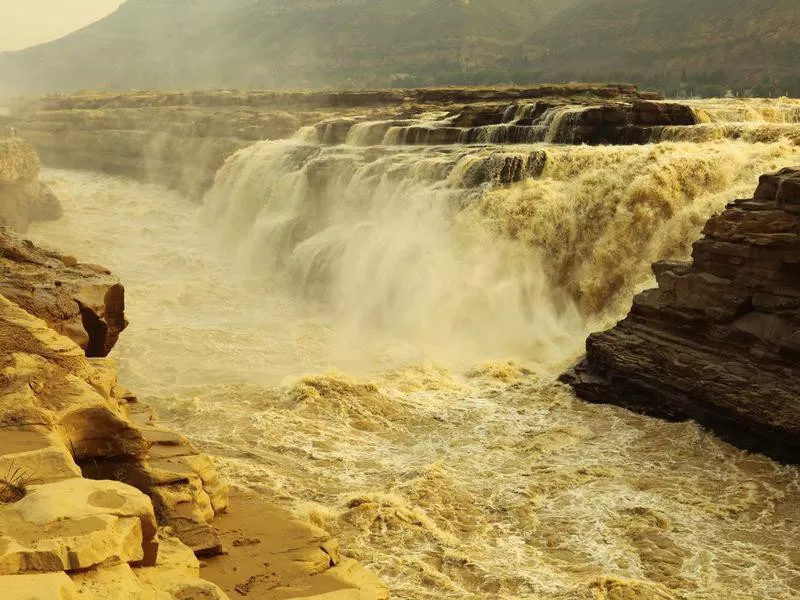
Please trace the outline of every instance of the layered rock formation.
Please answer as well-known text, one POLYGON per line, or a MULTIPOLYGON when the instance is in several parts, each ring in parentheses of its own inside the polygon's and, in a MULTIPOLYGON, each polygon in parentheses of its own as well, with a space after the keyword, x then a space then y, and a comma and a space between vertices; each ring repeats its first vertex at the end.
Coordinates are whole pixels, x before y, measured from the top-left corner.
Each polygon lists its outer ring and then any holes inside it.
POLYGON ((61 213, 60 203, 48 187, 37 180, 40 165, 38 155, 32 146, 21 138, 0 136, 0 225, 10 226, 19 231, 25 231, 31 221, 60 218, 61 213))
POLYGON ((693 262, 658 262, 653 267, 659 286, 636 297, 630 315, 613 329, 589 336, 586 359, 563 378, 582 398, 594 402, 608 402, 669 419, 695 419, 733 443, 793 463, 800 463, 800 169, 788 169, 762 176, 754 198, 734 201, 723 213, 709 220, 704 230, 705 237, 694 244, 693 262))
POLYGON ((6 228, 0 228, 0 293, 30 313, 44 320, 56 331, 70 338, 82 348, 88 357, 103 357, 108 354, 127 325, 124 314, 124 288, 114 276, 103 267, 78 263, 75 258, 39 248, 6 228))
POLYGON ((213 463, 182 436, 157 425, 152 409, 118 384, 114 363, 105 358, 90 358, 96 349, 108 353, 125 324, 123 288, 108 271, 37 247, 5 228, 0 229, 0 348, 0 589, 14 600, 136 598, 225 600, 222 588, 201 578, 198 557, 214 557, 234 550, 233 562, 222 556, 207 569, 207 575, 231 592, 279 598, 289 589, 310 597, 374 600, 389 598, 385 585, 354 562, 339 556, 337 543, 326 532, 293 521, 287 513, 249 498, 252 514, 244 532, 213 528, 211 522, 228 508, 228 488, 218 477, 213 463))
POLYGON ((0 392, 0 589, 11 590, 14 598, 39 598, 45 592, 59 598, 157 597, 162 598, 225 598, 217 586, 199 579, 199 564, 190 549, 171 536, 184 530, 158 530, 159 524, 183 523, 186 518, 201 527, 226 505, 227 497, 206 457, 199 456, 184 440, 149 423, 137 425, 132 416, 143 411, 131 396, 118 387, 114 365, 105 359, 87 359, 82 348, 9 300, 0 295, 0 371, 3 377, 0 392), (152 476, 135 487, 119 482, 127 477, 127 472, 105 473, 103 480, 85 479, 96 475, 91 466, 123 461, 152 476))
POLYGON ((653 101, 654 95, 629 86, 569 85, 544 85, 524 88, 458 88, 317 93, 261 92, 203 92, 96 94, 44 98, 36 102, 16 106, 13 119, 20 133, 32 141, 48 166, 97 170, 164 184, 197 198, 210 186, 217 171, 228 156, 255 141, 289 138, 303 127, 315 126, 307 133, 324 144, 385 145, 437 145, 555 141, 566 143, 645 143, 656 127, 696 124, 696 117, 687 106, 653 101))

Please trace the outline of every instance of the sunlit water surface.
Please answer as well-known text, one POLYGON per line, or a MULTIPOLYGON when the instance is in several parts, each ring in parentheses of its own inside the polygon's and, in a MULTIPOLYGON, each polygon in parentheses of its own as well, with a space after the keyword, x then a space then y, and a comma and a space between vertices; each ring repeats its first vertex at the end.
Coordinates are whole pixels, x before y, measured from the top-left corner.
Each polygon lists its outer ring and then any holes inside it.
MULTIPOLYGON (((360 276, 338 270, 326 283, 338 293, 322 297, 300 292, 278 273, 290 256, 247 244, 257 215, 231 234, 222 209, 203 208, 161 188, 97 174, 46 171, 66 210, 61 221, 35 225, 31 237, 111 269, 125 282, 130 325, 114 351, 123 383, 156 407, 163 421, 215 455, 222 474, 233 482, 255 489, 340 536, 346 551, 385 579, 397 599, 630 599, 787 600, 800 597, 800 483, 799 470, 730 448, 691 424, 670 424, 634 415, 614 407, 585 405, 553 379, 580 351, 587 326, 560 294, 547 294, 542 268, 522 271, 539 282, 507 289, 490 248, 478 275, 457 258, 471 255, 431 246, 417 267, 398 261, 388 276, 414 278, 416 269, 429 269, 417 297, 397 296, 378 280, 368 290, 360 276), (515 300, 493 322, 491 306, 450 302, 476 281, 475 290, 498 285, 523 300, 536 293, 534 311, 517 315, 515 300), (445 283, 439 268, 457 274, 445 283), (250 254, 228 251, 241 243, 250 254), (464 316, 475 309, 476 323, 464 316)), ((796 148, 776 145, 759 150, 760 161, 742 176, 705 174, 703 193, 677 182, 674 193, 686 195, 683 220, 658 234, 696 236, 707 214, 732 197, 752 190, 756 169, 796 157, 796 148)), ((480 214, 490 220, 531 199, 587 194, 596 178, 585 167, 580 174, 551 175, 550 186, 533 182, 485 199, 480 214)), ((647 150, 617 150, 602 161, 636 169, 664 158, 633 153, 647 150)), ((212 203, 241 201, 241 191, 219 180, 212 203)), ((657 164, 651 170, 653 183, 686 175, 673 164, 667 174, 657 164)), ((721 151, 700 162, 700 173, 730 159, 721 151)), ((604 194, 638 197, 620 182, 607 184, 604 194)), ((546 273, 568 289, 559 260, 546 273)), ((397 240, 365 237, 375 253, 397 240)), ((522 220, 538 218, 530 208, 510 216, 522 220)), ((610 261, 627 273, 645 267, 610 261)), ((647 284, 645 271, 625 289, 647 284)), ((409 226, 391 214, 391 228, 409 226)), ((548 199, 557 217, 559 198, 548 199)), ((590 280, 584 298, 599 284, 590 280)), ((511 246, 501 256, 516 256, 511 246)))

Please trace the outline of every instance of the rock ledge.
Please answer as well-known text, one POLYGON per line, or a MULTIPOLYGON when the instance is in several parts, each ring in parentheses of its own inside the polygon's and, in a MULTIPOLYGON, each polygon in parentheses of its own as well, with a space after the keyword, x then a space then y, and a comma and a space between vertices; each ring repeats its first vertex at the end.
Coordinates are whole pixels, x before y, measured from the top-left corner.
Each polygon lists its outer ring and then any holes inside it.
POLYGON ((561 378, 582 398, 592 402, 616 404, 666 419, 694 419, 739 447, 767 454, 785 462, 800 463, 800 168, 788 168, 762 176, 754 198, 734 201, 724 212, 708 221, 702 238, 694 244, 693 262, 662 261, 652 266, 659 286, 637 296, 628 317, 611 330, 588 337, 586 359, 561 378))

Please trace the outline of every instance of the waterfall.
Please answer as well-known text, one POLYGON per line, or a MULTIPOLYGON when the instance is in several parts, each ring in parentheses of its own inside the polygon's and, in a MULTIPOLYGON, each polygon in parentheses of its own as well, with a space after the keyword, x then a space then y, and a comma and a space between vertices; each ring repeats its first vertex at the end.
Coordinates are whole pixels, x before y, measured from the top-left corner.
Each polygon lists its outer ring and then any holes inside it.
MULTIPOLYGON (((759 173, 800 158, 800 148, 784 140, 770 144, 665 143, 653 146, 518 146, 500 152, 497 146, 331 146, 292 141, 258 143, 227 160, 206 200, 206 217, 227 246, 235 248, 241 264, 321 302, 356 330, 391 329, 413 339, 431 338, 501 352, 511 348, 554 347, 562 338, 586 327, 586 321, 611 319, 625 311, 632 295, 650 280, 649 264, 660 258, 685 258, 706 219, 730 199, 750 192, 759 173)), ((562 136, 574 111, 558 109, 547 116, 551 138, 562 136)), ((354 137, 375 135, 373 124, 366 124, 354 137)))
POLYGON ((448 150, 421 148, 396 150, 344 146, 326 147, 292 141, 259 143, 233 156, 220 172, 206 200, 207 220, 218 228, 226 244, 236 246, 241 260, 257 271, 322 302, 346 324, 356 330, 391 329, 415 340, 445 340, 464 352, 540 348, 556 353, 558 342, 580 330, 582 323, 572 302, 547 280, 537 248, 498 235, 486 225, 477 208, 485 186, 465 187, 481 178, 491 180, 510 170, 528 168, 527 158, 476 153, 459 147, 448 150))

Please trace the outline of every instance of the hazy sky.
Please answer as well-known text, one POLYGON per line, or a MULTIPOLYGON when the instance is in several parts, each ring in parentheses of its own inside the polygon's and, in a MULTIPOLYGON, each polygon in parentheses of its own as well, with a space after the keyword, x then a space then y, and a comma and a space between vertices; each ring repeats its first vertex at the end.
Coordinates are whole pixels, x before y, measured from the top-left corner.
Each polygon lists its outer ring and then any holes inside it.
POLYGON ((0 51, 18 49, 55 39, 78 29, 112 12, 121 4, 124 0, 0 0, 0 51))

